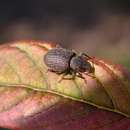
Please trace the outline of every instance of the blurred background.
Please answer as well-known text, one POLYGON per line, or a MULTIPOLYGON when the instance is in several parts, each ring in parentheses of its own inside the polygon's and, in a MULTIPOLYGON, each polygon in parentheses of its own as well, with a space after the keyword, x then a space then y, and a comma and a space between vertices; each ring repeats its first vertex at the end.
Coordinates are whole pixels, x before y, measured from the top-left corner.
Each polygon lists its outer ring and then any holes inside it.
POLYGON ((22 39, 31 40, 43 40, 50 41, 55 43, 59 43, 65 47, 74 49, 78 52, 82 51, 86 52, 90 55, 105 59, 116 63, 125 65, 128 68, 130 68, 130 54, 129 56, 130 47, 130 0, 86 0, 79 0, 81 1, 71 0, 68 1, 64 0, 32 0, 1 0, 0 3, 0 43, 3 43, 14 40, 24 40, 22 39))
POLYGON ((59 43, 63 46, 69 48, 74 49, 78 52, 82 51, 86 52, 90 55, 104 59, 118 64, 122 64, 130 70, 130 53, 129 55, 130 49, 130 0, 79 0, 81 1, 71 0, 67 1, 67 0, 23 0, 1 0, 0 3, 0 43, 5 43, 14 40, 43 40, 50 41, 55 43, 59 43))

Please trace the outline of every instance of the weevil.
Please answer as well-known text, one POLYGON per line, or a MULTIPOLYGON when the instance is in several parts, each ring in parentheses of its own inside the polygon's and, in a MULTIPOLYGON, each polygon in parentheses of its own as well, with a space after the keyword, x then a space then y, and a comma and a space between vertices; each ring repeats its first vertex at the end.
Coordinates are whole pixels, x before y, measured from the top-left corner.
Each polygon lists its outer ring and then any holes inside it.
POLYGON ((60 79, 59 82, 63 80, 61 79, 68 79, 70 78, 65 78, 65 75, 70 74, 72 75, 72 78, 69 79, 74 79, 76 75, 77 76, 83 78, 82 73, 83 72, 87 74, 88 75, 92 73, 94 73, 94 66, 93 66, 87 61, 92 58, 91 57, 84 53, 77 54, 75 51, 64 48, 62 48, 62 47, 58 45, 58 46, 55 47, 57 48, 53 48, 48 51, 44 56, 44 62, 48 68, 48 70, 54 72, 58 74, 63 74, 60 79))

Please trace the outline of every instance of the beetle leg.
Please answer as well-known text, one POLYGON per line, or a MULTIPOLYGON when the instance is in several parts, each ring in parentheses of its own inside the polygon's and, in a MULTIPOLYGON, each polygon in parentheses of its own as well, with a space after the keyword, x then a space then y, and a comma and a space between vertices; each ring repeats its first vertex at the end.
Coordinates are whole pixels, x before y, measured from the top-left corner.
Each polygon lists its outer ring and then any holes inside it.
POLYGON ((84 79, 84 78, 81 73, 77 73, 76 76, 80 78, 84 79))
POLYGON ((65 73, 61 75, 58 80, 59 83, 63 80, 66 75, 66 73, 65 73))
POLYGON ((75 79, 76 75, 76 72, 72 72, 72 76, 71 79, 75 79))
POLYGON ((53 70, 49 69, 47 69, 47 73, 50 72, 55 72, 53 70))
MULTIPOLYGON (((62 74, 58 80, 59 84, 62 80, 74 80, 76 76, 80 78, 84 79, 84 78, 81 73, 77 73, 73 72, 71 73, 72 75, 72 77, 68 78, 70 77, 64 77, 69 73, 66 73, 62 74)), ((95 78, 94 75, 88 74, 90 73, 84 73, 87 75, 93 78, 95 78)))
POLYGON ((86 75, 92 78, 96 78, 94 73, 85 73, 86 75))
POLYGON ((75 71, 74 73, 73 71, 71 77, 64 77, 69 73, 65 73, 60 76, 58 80, 59 84, 62 80, 74 80, 76 75, 75 71))

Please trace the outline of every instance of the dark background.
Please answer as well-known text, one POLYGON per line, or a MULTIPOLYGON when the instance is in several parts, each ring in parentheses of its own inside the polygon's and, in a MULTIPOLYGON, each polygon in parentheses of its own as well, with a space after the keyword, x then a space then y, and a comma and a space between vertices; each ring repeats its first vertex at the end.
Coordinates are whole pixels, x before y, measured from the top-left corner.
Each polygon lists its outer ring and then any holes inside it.
POLYGON ((32 0, 1 0, 0 3, 0 43, 5 43, 9 41, 18 40, 44 40, 59 43, 64 46, 74 49, 79 52, 80 51, 84 51, 91 55, 101 58, 109 60, 115 63, 120 63, 124 65, 129 68, 130 62, 129 57, 130 43, 129 45, 130 37, 130 0, 79 0, 81 1, 75 0, 68 0, 70 1, 64 0, 32 0))
POLYGON ((93 55, 97 57, 106 59, 115 63, 122 64, 126 67, 130 69, 130 54, 129 56, 130 48, 130 0, 82 0, 78 1, 74 0, 40 0, 1 0, 0 3, 0 43, 4 43, 15 40, 43 40, 50 41, 55 43, 59 43, 64 46, 70 48, 74 49, 79 52, 79 51, 83 51, 87 52, 91 55, 93 55))

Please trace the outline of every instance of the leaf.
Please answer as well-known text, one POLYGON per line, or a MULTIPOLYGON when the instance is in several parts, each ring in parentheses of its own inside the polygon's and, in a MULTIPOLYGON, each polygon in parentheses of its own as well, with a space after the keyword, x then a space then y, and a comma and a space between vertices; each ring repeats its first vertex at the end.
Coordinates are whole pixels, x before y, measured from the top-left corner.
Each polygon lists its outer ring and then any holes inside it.
POLYGON ((2 67, 1 66, 0 73, 1 71, 0 80, 0 85, 9 86, 19 86, 29 88, 35 90, 54 93, 62 96, 70 98, 76 100, 88 103, 93 105, 99 107, 124 114, 124 115, 129 116, 130 114, 130 81, 123 72, 125 71, 120 71, 119 69, 112 65, 104 62, 102 60, 98 60, 94 58, 89 62, 93 63, 95 70, 95 74, 96 78, 93 78, 89 76, 84 75, 86 80, 77 77, 75 80, 64 80, 60 83, 58 83, 58 78, 61 76, 54 73, 50 72, 47 73, 47 69, 48 69, 43 62, 43 57, 49 47, 51 50, 51 46, 49 46, 49 44, 47 49, 47 44, 38 43, 34 42, 22 42, 18 43, 19 42, 7 45, 3 47, 1 47, 0 56, 0 63, 2 67))
POLYGON ((20 88, 13 88, 7 87, 9 88, 5 89, 2 86, 0 93, 1 91, 2 95, 0 98, 1 106, 0 117, 0 126, 11 128, 17 130, 69 130, 73 129, 78 130, 108 130, 112 129, 114 130, 118 129, 121 130, 129 128, 130 119, 128 119, 122 116, 121 115, 95 108, 84 103, 79 102, 63 98, 59 96, 47 93, 38 92, 30 89, 20 88))
POLYGON ((54 46, 51 45, 44 42, 24 42, 19 41, 19 42, 10 43, 10 44, 1 45, 0 50, 0 66, 1 64, 0 73, 0 104, 1 102, 0 111, 0 126, 5 127, 18 129, 25 130, 39 130, 44 129, 49 130, 53 129, 54 130, 68 130, 72 129, 79 130, 94 130, 101 129, 99 130, 115 129, 119 128, 125 129, 129 127, 129 123, 130 119, 122 116, 123 115, 129 117, 130 115, 130 73, 126 70, 119 66, 112 65, 99 59, 93 58, 89 62, 94 65, 95 71, 95 78, 84 74, 82 74, 85 79, 78 78, 77 76, 75 80, 62 80, 61 84, 57 82, 60 76, 60 75, 50 72, 47 73, 47 68, 43 61, 44 54, 54 46))

